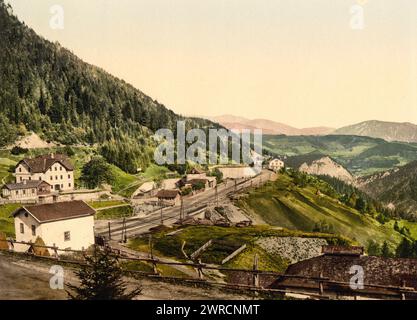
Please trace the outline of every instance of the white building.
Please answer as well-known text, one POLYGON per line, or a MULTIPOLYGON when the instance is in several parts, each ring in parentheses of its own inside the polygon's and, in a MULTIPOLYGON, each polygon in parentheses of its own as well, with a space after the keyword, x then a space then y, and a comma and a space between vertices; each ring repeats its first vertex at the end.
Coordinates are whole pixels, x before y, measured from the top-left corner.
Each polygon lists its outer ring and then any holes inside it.
POLYGON ((51 154, 49 155, 44 155, 34 158, 25 158, 18 163, 15 169, 16 183, 20 183, 26 180, 33 181, 31 180, 44 181, 49 183, 54 191, 70 191, 74 189, 74 168, 67 156, 58 154, 51 154))
POLYGON ((25 180, 23 182, 17 183, 7 184, 2 187, 2 194, 3 198, 10 200, 16 201, 23 200, 21 201, 28 200, 38 200, 39 197, 42 197, 50 194, 51 189, 51 185, 44 181, 34 180, 31 181, 25 180))
POLYGON ((274 159, 269 162, 268 167, 269 169, 275 172, 277 172, 281 169, 285 167, 285 163, 282 160, 278 159, 274 159))
MULTIPOLYGON (((34 243, 39 236, 44 242, 46 246, 55 246, 61 249, 81 250, 86 249, 95 243, 94 226, 94 220, 95 210, 82 201, 74 201, 70 202, 65 202, 32 206, 22 207, 14 212, 16 241, 34 243)), ((29 249, 29 245, 22 245, 16 244, 15 250, 19 252, 25 252, 29 249)))

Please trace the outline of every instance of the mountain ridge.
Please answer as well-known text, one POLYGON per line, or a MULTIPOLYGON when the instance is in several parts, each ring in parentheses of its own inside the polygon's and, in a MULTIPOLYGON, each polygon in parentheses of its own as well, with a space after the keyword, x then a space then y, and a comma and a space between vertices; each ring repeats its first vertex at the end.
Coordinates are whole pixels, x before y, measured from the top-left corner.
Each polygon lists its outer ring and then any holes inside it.
POLYGON ((298 135, 325 135, 330 133, 335 130, 332 128, 324 127, 296 128, 283 123, 274 121, 272 120, 259 118, 255 119, 249 119, 244 117, 227 114, 226 115, 210 117, 203 117, 220 124, 229 129, 247 129, 251 130, 258 129, 262 129, 264 134, 276 135, 280 134, 297 136, 298 135))
POLYGON ((350 135, 366 136, 376 138, 380 138, 390 142, 397 141, 401 142, 416 143, 417 141, 417 125, 410 122, 393 122, 374 120, 366 121, 340 128, 334 131, 333 134, 350 135))

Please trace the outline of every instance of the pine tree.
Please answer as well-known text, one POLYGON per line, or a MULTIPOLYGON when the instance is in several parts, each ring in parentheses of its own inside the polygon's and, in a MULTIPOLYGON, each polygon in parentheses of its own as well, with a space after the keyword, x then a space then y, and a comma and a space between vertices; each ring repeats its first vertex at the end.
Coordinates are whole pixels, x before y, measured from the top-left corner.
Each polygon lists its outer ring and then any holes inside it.
POLYGON ((131 300, 141 294, 142 289, 139 287, 130 292, 127 292, 126 284, 123 280, 123 273, 116 257, 112 255, 111 251, 108 249, 101 249, 95 246, 93 256, 86 256, 86 264, 82 266, 76 274, 82 284, 79 287, 68 284, 67 285, 70 290, 67 292, 70 298, 74 300, 131 300))
POLYGON ((392 256, 388 243, 385 240, 384 242, 381 250, 381 254, 382 256, 387 258, 392 256))

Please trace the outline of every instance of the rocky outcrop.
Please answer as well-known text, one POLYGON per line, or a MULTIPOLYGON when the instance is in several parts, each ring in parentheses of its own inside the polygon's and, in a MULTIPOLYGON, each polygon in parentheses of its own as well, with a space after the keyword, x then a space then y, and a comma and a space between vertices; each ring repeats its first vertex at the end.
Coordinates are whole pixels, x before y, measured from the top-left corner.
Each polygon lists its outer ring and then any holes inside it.
POLYGON ((325 239, 315 238, 287 237, 269 237, 265 238, 262 238, 256 241, 256 244, 260 246, 268 252, 274 254, 278 255, 289 260, 291 263, 295 263, 304 260, 319 256, 322 254, 322 246, 327 245, 327 241, 325 239))
POLYGON ((299 171, 314 175, 326 175, 337 178, 345 182, 349 183, 353 182, 354 178, 350 172, 341 165, 336 162, 329 157, 326 156, 319 159, 315 160, 310 163, 305 162, 299 167, 299 171))

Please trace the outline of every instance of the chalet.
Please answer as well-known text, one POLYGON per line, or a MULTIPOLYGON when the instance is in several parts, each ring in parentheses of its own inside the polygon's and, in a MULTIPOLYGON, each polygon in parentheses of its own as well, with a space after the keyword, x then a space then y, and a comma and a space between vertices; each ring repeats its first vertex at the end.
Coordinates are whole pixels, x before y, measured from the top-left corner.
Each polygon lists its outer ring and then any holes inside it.
POLYGON ((179 191, 177 190, 167 190, 163 189, 165 190, 161 190, 157 193, 157 197, 160 204, 163 205, 174 206, 180 203, 181 199, 181 196, 179 191))
POLYGON ((22 200, 37 200, 39 197, 49 195, 51 191, 51 185, 45 181, 35 180, 23 180, 23 182, 18 183, 6 184, 2 189, 2 194, 3 198, 5 198, 9 200, 13 200, 17 201, 22 200))
POLYGON ((283 161, 278 159, 274 159, 270 161, 268 165, 268 169, 273 170, 271 171, 277 172, 281 169, 284 168, 285 165, 283 161))
MULTIPOLYGON (((39 236, 47 246, 55 246, 61 249, 66 249, 79 250, 86 249, 94 244, 94 220, 95 210, 82 201, 65 202, 21 207, 13 213, 15 224, 16 241, 34 243, 39 236)), ((28 250, 28 245, 20 244, 16 244, 15 251, 24 252, 28 250)))
POLYGON ((70 191, 74 189, 74 168, 67 156, 58 154, 52 154, 48 155, 44 155, 33 158, 26 158, 22 160, 17 164, 15 169, 16 183, 19 183, 25 181, 44 181, 50 184, 55 191, 70 191))

